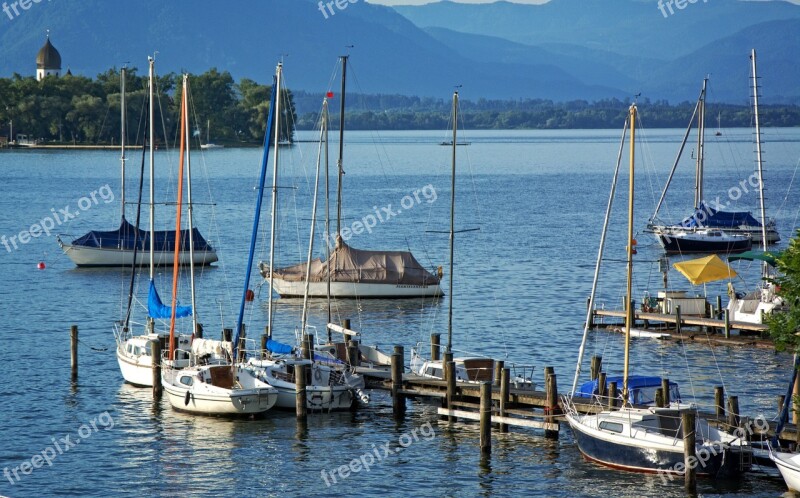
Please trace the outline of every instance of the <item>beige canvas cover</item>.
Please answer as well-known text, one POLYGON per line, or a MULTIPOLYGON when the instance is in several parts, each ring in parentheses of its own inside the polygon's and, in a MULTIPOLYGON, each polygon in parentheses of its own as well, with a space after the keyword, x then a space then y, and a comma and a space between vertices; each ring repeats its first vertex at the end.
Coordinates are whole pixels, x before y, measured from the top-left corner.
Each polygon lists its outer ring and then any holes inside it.
MULTIPOLYGON (((439 285, 439 278, 422 267, 409 251, 371 251, 355 249, 347 245, 341 238, 337 237, 336 247, 330 256, 331 281, 336 282, 376 283, 407 285, 439 285)), ((307 263, 303 263, 289 267, 274 270, 274 276, 287 281, 305 281, 307 263)), ((310 282, 326 282, 328 265, 321 259, 316 259, 311 262, 310 282)))

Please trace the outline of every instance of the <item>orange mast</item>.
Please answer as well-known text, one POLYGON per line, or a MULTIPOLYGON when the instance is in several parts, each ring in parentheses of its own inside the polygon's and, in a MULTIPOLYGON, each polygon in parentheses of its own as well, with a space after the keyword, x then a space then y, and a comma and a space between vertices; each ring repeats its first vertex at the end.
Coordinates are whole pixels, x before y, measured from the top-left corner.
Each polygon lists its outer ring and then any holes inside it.
POLYGON ((181 103, 180 136, 181 136, 179 153, 180 157, 178 178, 175 239, 173 270, 172 303, 172 311, 170 323, 169 348, 169 360, 174 360, 175 351, 174 348, 174 339, 177 299, 178 276, 180 263, 181 231, 181 220, 182 208, 183 186, 184 163, 186 152, 186 126, 187 94, 185 80, 182 88, 181 103))

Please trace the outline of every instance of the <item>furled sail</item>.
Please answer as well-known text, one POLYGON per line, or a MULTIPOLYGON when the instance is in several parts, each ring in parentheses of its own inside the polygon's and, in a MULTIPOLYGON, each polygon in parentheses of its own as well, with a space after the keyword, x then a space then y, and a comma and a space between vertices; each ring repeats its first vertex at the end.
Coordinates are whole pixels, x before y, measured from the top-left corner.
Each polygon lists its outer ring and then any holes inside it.
MULTIPOLYGON (((148 298, 148 313, 150 317, 164 319, 172 317, 172 308, 163 304, 158 294, 153 280, 151 279, 148 298)), ((192 315, 192 306, 176 306, 176 318, 180 318, 190 316, 192 315)))

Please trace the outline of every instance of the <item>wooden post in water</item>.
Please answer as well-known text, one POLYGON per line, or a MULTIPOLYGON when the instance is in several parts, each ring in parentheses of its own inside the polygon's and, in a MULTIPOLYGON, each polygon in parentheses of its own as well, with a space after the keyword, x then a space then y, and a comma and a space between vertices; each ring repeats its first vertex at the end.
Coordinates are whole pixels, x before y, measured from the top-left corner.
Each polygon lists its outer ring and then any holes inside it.
POLYGON ((662 408, 665 406, 664 404, 663 387, 658 387, 660 388, 656 388, 655 395, 655 401, 656 405, 658 408, 662 408))
POLYGON ((663 399, 663 406, 669 407, 671 401, 670 397, 669 382, 669 378, 662 378, 662 382, 661 386, 663 399))
POLYGON ((438 361, 440 358, 440 348, 441 334, 437 333, 433 333, 431 336, 431 346, 430 351, 431 357, 431 361, 438 361))
POLYGON ((606 383, 607 385, 606 376, 606 372, 600 372, 598 379, 597 390, 598 388, 598 396, 602 399, 606 394, 606 383))
MULTIPOLYGON (((446 401, 448 409, 453 409, 453 401, 455 400, 456 392, 456 380, 455 363, 452 359, 452 353, 445 353, 445 359, 449 355, 451 359, 444 364, 445 368, 444 374, 446 381, 446 401)), ((447 417, 449 422, 456 422, 456 417, 447 417)))
POLYGON ((544 382, 545 390, 547 385, 548 379, 550 375, 554 374, 554 367, 550 366, 548 366, 544 368, 544 382))
POLYGON ((346 342, 348 343, 347 352, 347 360, 348 364, 354 367, 359 366, 360 360, 360 354, 359 343, 354 340, 350 340, 346 342))
POLYGON ((314 334, 305 334, 303 341, 303 357, 306 359, 313 359, 314 351, 314 346, 315 342, 314 338, 314 334))
POLYGON ((491 425, 492 403, 492 383, 487 381, 480 384, 480 449, 482 454, 487 454, 491 453, 491 425))
POLYGON ((304 364, 298 364, 294 367, 296 390, 296 417, 301 420, 306 420, 307 416, 306 374, 308 365, 304 364))
MULTIPOLYGON (((500 411, 500 416, 502 417, 506 416, 506 406, 509 401, 510 379, 510 372, 509 368, 503 368, 501 373, 500 392, 500 401, 499 405, 500 411)), ((508 431, 508 425, 501 423, 499 426, 500 433, 504 433, 508 431)))
POLYGON ((405 397, 399 392, 402 388, 403 379, 404 359, 402 346, 396 346, 391 358, 391 390, 393 401, 393 413, 396 418, 402 418, 405 413, 405 397))
POLYGON ((495 368, 493 378, 493 385, 499 387, 501 383, 501 378, 502 372, 504 368, 504 360, 495 360, 495 368))
POLYGON ((724 386, 715 386, 715 401, 716 413, 717 417, 725 417, 725 403, 724 386))
POLYGON ((728 309, 727 308, 723 310, 724 320, 724 332, 725 338, 729 339, 731 334, 730 333, 731 329, 730 320, 730 314, 728 309))
MULTIPOLYGON (((559 410, 556 374, 553 373, 548 376, 546 386, 546 403, 545 412, 547 415, 546 422, 557 423, 554 415, 558 413, 559 410)), ((549 439, 558 439, 559 431, 545 430, 545 437, 549 439)))
POLYGON ((616 407, 617 399, 617 381, 613 381, 608 384, 609 389, 608 400, 608 407, 612 409, 616 407))
POLYGON ((732 427, 738 427, 740 422, 738 396, 728 396, 728 424, 732 427))
POLYGON ((596 355, 591 357, 591 365, 590 369, 591 379, 593 381, 597 379, 599 375, 599 373, 602 369, 602 357, 596 355))
POLYGON ((269 338, 269 334, 268 333, 264 333, 261 337, 261 355, 262 359, 266 358, 267 356, 267 343, 269 338))
POLYGON ((162 352, 161 343, 158 339, 150 340, 150 344, 152 363, 152 394, 154 399, 157 400, 161 398, 162 393, 161 370, 161 362, 162 352))
POLYGON ((717 296, 716 297, 716 302, 715 313, 713 318, 718 319, 722 310, 721 300, 721 296, 719 295, 717 296))
POLYGON ((223 330, 222 337, 222 341, 225 342, 232 342, 233 333, 233 329, 231 328, 224 328, 223 330))
POLYGON ((77 380, 78 374, 78 325, 72 325, 70 331, 70 341, 71 363, 71 377, 73 381, 77 380))
POLYGON ((696 495, 696 469, 698 462, 696 455, 696 416, 694 410, 684 410, 682 413, 682 419, 684 450, 685 478, 685 490, 691 495, 696 495))
POLYGON ((678 335, 682 335, 682 324, 681 309, 680 305, 676 305, 675 307, 676 323, 676 332, 678 335))

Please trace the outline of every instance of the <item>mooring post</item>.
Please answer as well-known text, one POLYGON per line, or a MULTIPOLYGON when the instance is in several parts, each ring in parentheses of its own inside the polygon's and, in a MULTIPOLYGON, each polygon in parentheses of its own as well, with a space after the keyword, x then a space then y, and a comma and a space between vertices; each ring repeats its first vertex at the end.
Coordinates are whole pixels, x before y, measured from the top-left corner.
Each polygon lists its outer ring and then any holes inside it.
POLYGON ((431 356, 431 361, 438 361, 440 358, 440 348, 441 334, 437 333, 433 333, 430 338, 431 344, 430 352, 431 356))
POLYGON ((154 399, 156 400, 160 399, 162 394, 161 369, 161 364, 162 352, 161 343, 158 339, 150 340, 150 345, 152 364, 151 366, 152 370, 152 394, 154 399))
POLYGON ((617 381, 613 381, 608 384, 609 391, 608 398, 608 407, 612 409, 616 407, 617 391, 617 381))
POLYGON ((682 335, 682 326, 681 309, 680 305, 676 305, 675 307, 676 323, 676 332, 678 335, 682 335))
POLYGON ((728 424, 732 427, 738 427, 740 422, 738 396, 728 396, 728 424))
POLYGON ((717 296, 716 297, 716 302, 715 313, 713 318, 718 319, 722 310, 721 300, 721 296, 719 295, 717 296))
POLYGON ((480 383, 480 449, 482 454, 486 454, 491 453, 491 429, 492 395, 492 382, 485 381, 480 383))
POLYGON ((71 377, 73 381, 77 380, 78 374, 78 325, 72 325, 70 331, 70 340, 71 362, 71 377))
POLYGON ((607 380, 606 382, 607 375, 606 377, 606 372, 600 372, 598 378, 598 385, 597 383, 598 395, 601 400, 606 394, 606 386, 607 380))
POLYGON ((405 397, 399 392, 402 388, 403 379, 404 359, 402 346, 395 346, 394 352, 391 358, 391 374, 393 406, 393 413, 396 418, 402 418, 405 412, 405 397))
POLYGON ((348 364, 354 367, 359 366, 360 362, 360 354, 359 343, 354 340, 350 340, 346 343, 348 344, 347 351, 347 360, 348 364))
POLYGON ((696 416, 694 410, 684 410, 682 413, 682 419, 684 450, 685 480, 685 488, 688 493, 692 495, 696 495, 696 469, 698 462, 696 455, 696 416))
POLYGON ((544 369, 544 381, 545 391, 547 385, 548 379, 550 375, 554 374, 554 367, 550 366, 546 366, 544 369))
POLYGON ((232 342, 233 333, 233 329, 231 328, 224 328, 222 332, 222 341, 225 342, 232 342))
POLYGON ((501 378, 502 372, 504 368, 504 360, 495 360, 495 367, 493 377, 493 385, 499 387, 501 383, 501 378))
POLYGON ((662 409, 665 405, 664 406, 663 388, 659 387, 660 388, 656 388, 655 395, 655 402, 657 407, 662 409))
POLYGON ((590 370, 591 380, 593 381, 597 379, 599 375, 599 373, 602 369, 602 357, 597 355, 591 357, 591 365, 590 370))
MULTIPOLYGON (((500 401, 499 405, 501 418, 506 416, 506 406, 509 401, 510 381, 510 368, 503 368, 501 373, 500 394, 500 401)), ((500 432, 504 433, 508 431, 508 426, 500 422, 499 427, 500 432)))
POLYGON ((267 343, 269 338, 269 334, 268 333, 264 333, 261 337, 261 355, 262 359, 266 358, 267 356, 267 343))
POLYGON ((314 351, 314 346, 315 342, 314 338, 314 334, 305 334, 303 340, 303 357, 310 360, 313 359, 314 351))
POLYGON ((671 401, 670 397, 669 378, 662 378, 661 385, 663 400, 663 406, 669 407, 671 401))
POLYGON ((714 390, 715 394, 715 401, 716 413, 717 417, 725 417, 725 401, 724 386, 715 386, 714 390))
MULTIPOLYGON (((446 395, 447 408, 452 410, 454 408, 453 404, 456 394, 456 380, 455 363, 452 359, 452 353, 445 353, 445 359, 449 355, 452 360, 445 362, 446 395)), ((448 417, 448 422, 456 422, 456 417, 448 417)))
POLYGON ((295 374, 296 394, 296 417, 301 420, 305 420, 307 416, 307 402, 306 389, 307 381, 306 383, 307 369, 308 365, 300 363, 296 365, 294 370, 295 374))
POLYGON ((728 309, 723 310, 724 320, 724 334, 726 339, 729 339, 731 334, 730 313, 728 309))
MULTIPOLYGON (((547 407, 545 408, 545 412, 548 416, 546 418, 546 422, 553 423, 557 423, 555 417, 559 410, 556 374, 552 374, 548 375, 546 387, 546 399, 547 407)), ((551 439, 557 439, 558 437, 559 431, 545 430, 545 437, 551 439)))

